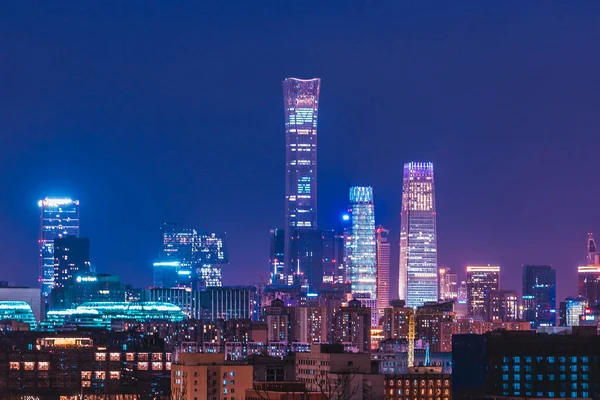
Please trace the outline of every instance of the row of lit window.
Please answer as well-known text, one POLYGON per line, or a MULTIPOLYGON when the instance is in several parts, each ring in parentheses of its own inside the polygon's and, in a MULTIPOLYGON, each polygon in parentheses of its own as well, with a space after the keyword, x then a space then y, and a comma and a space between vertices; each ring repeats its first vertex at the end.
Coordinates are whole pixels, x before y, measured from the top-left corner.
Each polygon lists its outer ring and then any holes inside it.
MULTIPOLYGON (((589 398, 589 392, 571 392, 569 397, 576 398, 589 398)), ((548 398, 556 397, 554 392, 548 392, 547 396, 544 396, 543 392, 536 392, 536 397, 550 397, 548 398)), ((559 392, 559 398, 566 398, 569 392, 559 392)), ((533 392, 524 392, 524 395, 527 397, 533 396, 533 392)), ((521 391, 516 391, 511 395, 519 396, 521 395, 521 391)), ((509 396, 509 392, 503 392, 503 396, 509 396)))
MULTIPOLYGON (((151 353, 151 357, 148 353, 137 353, 137 361, 150 361, 150 359, 153 361, 163 361, 163 353, 151 353)), ((112 352, 108 353, 109 361, 120 361, 122 353, 116 352, 112 352)), ((106 361, 107 357, 107 353, 97 352, 95 355, 95 361, 106 361)), ((135 357, 136 353, 126 353, 125 357, 126 361, 135 361, 135 357)), ((167 361, 171 361, 171 354, 167 353, 165 357, 167 361)))
MULTIPOLYGON (((438 379, 434 381, 433 379, 425 380, 426 379, 416 380, 418 379, 408 380, 410 379, 402 380, 400 379, 396 381, 394 380, 388 380, 388 386, 396 386, 400 387, 402 386, 406 387, 417 386, 433 386, 438 387, 442 386, 442 380, 438 379)), ((450 380, 448 379, 443 379, 443 386, 450 386, 450 380)))
MULTIPOLYGON (((540 363, 544 361, 544 358, 547 363, 555 363, 557 359, 559 363, 566 363, 568 358, 570 363, 577 363, 579 359, 581 363, 589 363, 589 356, 580 356, 582 357, 574 356, 567 357, 563 356, 558 357, 552 356, 548 357, 535 357, 536 362, 540 363)), ((510 361, 514 363, 522 363, 521 359, 523 359, 525 363, 532 363, 533 357, 528 356, 524 357, 516 356, 511 357, 503 357, 503 362, 506 363, 510 361)))
MULTIPOLYGON (((585 373, 579 376, 576 374, 569 374, 569 380, 575 381, 581 378, 581 380, 586 381, 589 379, 589 374, 585 373)), ((515 374, 511 377, 513 381, 521 381, 521 374, 515 374)), ((502 381, 509 381, 510 374, 502 374, 502 381)), ((560 374, 558 380, 563 381, 567 380, 567 374, 560 374)), ((525 381, 532 381, 532 374, 525 374, 525 381)), ((555 376, 554 374, 548 374, 548 380, 553 381, 555 376)), ((541 374, 537 374, 537 380, 543 380, 544 376, 541 374)))
MULTIPOLYGON (((570 384, 570 390, 576 390, 579 388, 583 390, 588 390, 589 388, 589 384, 587 383, 583 383, 577 384, 578 383, 574 383, 570 384)), ((504 389, 508 389, 511 385, 513 390, 520 390, 521 388, 521 384, 519 383, 514 383, 510 385, 506 383, 502 385, 503 390, 504 389)), ((525 383, 524 385, 523 383, 523 388, 528 389, 532 389, 533 385, 529 383, 525 383)))
MULTIPOLYGON (((398 389, 396 393, 400 396, 403 395, 410 396, 412 392, 413 397, 419 395, 421 396, 442 396, 442 389, 439 388, 435 389, 435 395, 434 393, 434 389, 431 388, 427 390, 425 389, 405 389, 403 392, 403 389, 398 389)), ((443 396, 449 396, 451 391, 447 388, 443 390, 443 396)), ((389 394, 392 395, 394 394, 394 389, 389 389, 389 394)))
MULTIPOLYGON (((21 368, 21 364, 23 364, 22 370, 35 370, 35 362, 22 362, 24 363, 16 362, 10 362, 9 365, 10 370, 20 370, 21 368)), ((44 371, 49 370, 49 362, 37 362, 37 370, 39 370, 44 371)))
MULTIPOLYGON (((574 364, 576 365, 568 365, 570 366, 564 365, 555 366, 553 365, 543 369, 549 370, 553 370, 557 366, 560 372, 567 372, 567 367, 570 372, 577 372, 579 368, 581 372, 589 372, 589 365, 580 365, 574 364)), ((526 372, 532 372, 532 365, 525 365, 522 369, 526 372)), ((512 369, 513 372, 521 372, 521 365, 514 365, 512 369)), ((501 367, 503 372, 510 372, 511 369, 509 365, 505 365, 501 367)), ((542 375, 537 375, 540 376, 542 375)), ((541 379, 543 378, 538 378, 541 379)))
MULTIPOLYGON (((92 375, 95 379, 99 379, 103 380, 106 379, 107 375, 105 371, 96 371, 92 373, 92 371, 82 371, 81 374, 81 379, 85 381, 85 380, 89 380, 92 379, 92 375)), ((121 375, 120 371, 109 371, 109 375, 110 379, 120 379, 121 375)))

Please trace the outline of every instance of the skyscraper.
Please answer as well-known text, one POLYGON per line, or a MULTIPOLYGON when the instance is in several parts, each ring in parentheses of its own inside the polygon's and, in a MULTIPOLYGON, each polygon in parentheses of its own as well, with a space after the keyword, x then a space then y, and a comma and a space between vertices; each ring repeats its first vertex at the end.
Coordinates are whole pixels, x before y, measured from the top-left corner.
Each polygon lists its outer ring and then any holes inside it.
POLYGON ((587 300, 589 305, 593 306, 600 301, 600 253, 597 247, 592 233, 588 233, 588 248, 587 265, 578 267, 578 295, 587 300))
POLYGON ((439 287, 439 297, 440 301, 449 300, 455 300, 458 296, 458 287, 457 274, 452 274, 450 268, 446 267, 440 267, 438 271, 439 273, 438 279, 439 287))
POLYGON ((286 273, 284 267, 284 253, 286 238, 284 229, 270 229, 270 245, 269 262, 271 278, 271 282, 275 284, 283 284, 286 280, 286 273))
POLYGON ((286 140, 286 153, 285 228, 287 236, 285 249, 286 271, 291 274, 296 266, 291 265, 290 240, 295 234, 295 230, 311 230, 317 228, 317 123, 320 86, 321 80, 317 78, 308 80, 293 78, 287 78, 283 82, 286 140))
POLYGON ((54 240, 60 238, 68 236, 79 236, 79 200, 72 200, 68 198, 46 198, 38 202, 41 211, 40 218, 40 229, 39 246, 40 256, 39 260, 40 268, 40 281, 43 295, 47 297, 54 286, 54 240))
POLYGON ((399 298, 405 300, 408 307, 414 307, 422 305, 426 302, 434 302, 438 300, 436 227, 433 162, 411 162, 404 164, 400 245, 399 286, 399 298))
POLYGON ((323 282, 323 238, 322 231, 317 229, 311 229, 309 230, 296 230, 292 238, 290 238, 290 261, 293 268, 290 275, 294 277, 293 281, 303 284, 307 284, 311 289, 318 289, 323 282))
POLYGON ((348 251, 348 265, 350 272, 351 291, 354 296, 375 299, 377 298, 377 270, 374 205, 373 198, 373 191, 372 187, 350 187, 350 201, 352 225, 350 244, 348 251))
POLYGON ((552 269, 550 265, 524 265, 523 268, 522 298, 523 302, 523 319, 531 323, 532 328, 540 326, 556 326, 556 270, 552 269))
POLYGON ((90 240, 87 238, 80 238, 73 236, 58 238, 54 240, 54 287, 64 287, 70 279, 75 278, 80 274, 87 275, 90 273, 90 240))
MULTIPOLYGON (((497 297, 499 303, 499 294, 500 266, 467 266, 467 287, 468 309, 469 315, 477 320, 486 321, 490 321, 494 319, 496 310, 494 298, 497 297)), ((498 303, 497 316, 499 320, 499 305, 498 303)))
POLYGON ((158 262, 154 263, 155 287, 174 287, 178 286, 193 287, 201 289, 208 287, 217 287, 222 286, 221 267, 228 262, 225 233, 221 235, 213 233, 202 234, 191 228, 184 228, 172 223, 165 223, 161 228, 161 246, 158 262))
POLYGON ((380 316, 383 316, 383 310, 390 305, 389 278, 390 280, 390 244, 387 236, 390 232, 381 226, 376 229, 377 238, 376 245, 377 275, 377 293, 378 309, 380 316))

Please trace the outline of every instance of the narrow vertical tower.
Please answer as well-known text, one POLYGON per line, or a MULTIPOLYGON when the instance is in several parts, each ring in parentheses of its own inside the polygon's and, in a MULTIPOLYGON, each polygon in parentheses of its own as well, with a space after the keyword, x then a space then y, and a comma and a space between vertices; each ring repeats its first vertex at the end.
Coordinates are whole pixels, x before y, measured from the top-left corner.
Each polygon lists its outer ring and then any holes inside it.
POLYGON ((399 298, 406 301, 407 307, 417 307, 429 301, 438 301, 436 222, 433 162, 411 162, 404 165, 400 241, 399 290, 399 298))
POLYGON ((54 286, 54 240, 69 236, 79 236, 79 200, 74 200, 67 198, 46 198, 38 202, 40 209, 40 229, 39 246, 40 256, 39 260, 40 266, 40 276, 39 280, 41 284, 42 294, 47 297, 54 286))
POLYGON ((378 226, 376 230, 376 248, 377 270, 377 295, 378 309, 380 316, 383 316, 384 309, 390 306, 389 279, 390 277, 390 244, 388 238, 389 231, 381 226, 378 226))
POLYGON ((307 80, 294 78, 287 78, 283 82, 286 140, 286 160, 285 223, 286 238, 285 249, 285 269, 289 274, 294 267, 289 264, 292 257, 290 253, 290 239, 295 235, 297 231, 317 229, 317 124, 319 97, 321 80, 317 78, 307 80))
POLYGON ((348 249, 348 260, 350 272, 351 291, 354 296, 364 298, 377 299, 377 272, 376 249, 374 205, 373 198, 373 191, 372 187, 352 187, 350 190, 350 201, 352 225, 350 240, 350 246, 348 249))

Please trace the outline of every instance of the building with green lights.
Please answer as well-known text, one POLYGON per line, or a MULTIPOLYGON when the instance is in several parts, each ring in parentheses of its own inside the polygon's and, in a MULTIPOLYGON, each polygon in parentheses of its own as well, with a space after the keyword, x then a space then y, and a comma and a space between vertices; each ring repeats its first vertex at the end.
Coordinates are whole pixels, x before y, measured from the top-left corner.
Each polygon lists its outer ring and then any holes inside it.
POLYGON ((131 323, 144 323, 156 321, 180 322, 187 317, 180 307, 170 303, 158 302, 86 302, 73 309, 61 310, 52 310, 47 313, 46 320, 41 323, 42 329, 51 331, 58 330, 71 330, 81 328, 97 328, 111 329, 113 322, 117 321, 131 323))
POLYGON ((27 303, 23 301, 0 301, 0 321, 10 320, 29 324, 31 330, 36 330, 36 321, 31 306, 27 303))

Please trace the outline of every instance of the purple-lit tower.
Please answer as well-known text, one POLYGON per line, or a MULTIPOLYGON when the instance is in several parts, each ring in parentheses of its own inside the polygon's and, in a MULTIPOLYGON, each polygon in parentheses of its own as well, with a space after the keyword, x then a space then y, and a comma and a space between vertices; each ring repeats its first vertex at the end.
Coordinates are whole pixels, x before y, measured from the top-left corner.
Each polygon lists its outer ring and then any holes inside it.
POLYGON ((283 82, 286 140, 286 155, 285 228, 286 233, 285 254, 285 269, 289 274, 296 267, 289 265, 291 259, 298 259, 290 253, 290 239, 295 236, 297 231, 317 230, 317 121, 320 86, 321 80, 317 78, 307 80, 294 78, 287 78, 283 82))

